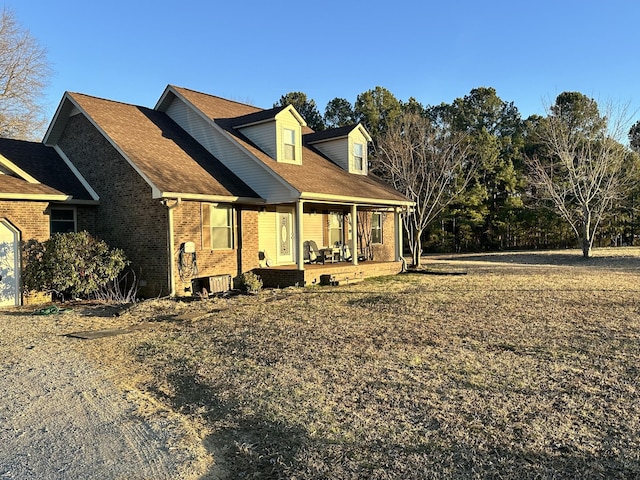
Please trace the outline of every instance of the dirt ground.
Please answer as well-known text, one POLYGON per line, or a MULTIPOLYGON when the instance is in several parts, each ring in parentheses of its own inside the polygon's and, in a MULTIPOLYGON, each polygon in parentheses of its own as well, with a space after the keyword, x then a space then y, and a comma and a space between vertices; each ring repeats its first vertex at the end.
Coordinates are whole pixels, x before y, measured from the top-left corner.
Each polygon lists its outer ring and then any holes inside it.
POLYGON ((32 316, 33 307, 0 312, 0 359, 2 371, 0 378, 0 479, 153 479, 198 478, 211 461, 204 452, 197 434, 182 417, 162 407, 138 390, 114 383, 105 369, 86 355, 87 343, 101 340, 84 340, 67 336, 71 332, 126 327, 128 323, 113 316, 114 312, 99 306, 75 306, 72 311, 49 316, 32 316))

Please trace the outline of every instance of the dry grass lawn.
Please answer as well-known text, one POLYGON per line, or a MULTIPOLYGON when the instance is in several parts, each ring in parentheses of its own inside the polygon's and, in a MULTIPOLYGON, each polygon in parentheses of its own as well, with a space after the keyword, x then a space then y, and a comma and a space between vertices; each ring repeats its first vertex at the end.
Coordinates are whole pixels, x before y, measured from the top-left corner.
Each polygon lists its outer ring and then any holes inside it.
POLYGON ((545 478, 640 478, 640 249, 596 250, 596 258, 584 262, 578 252, 524 253, 427 258, 426 266, 432 273, 467 272, 463 275, 406 274, 367 281, 354 286, 266 291, 259 295, 185 303, 159 300, 144 302, 108 325, 140 324, 145 326, 126 335, 76 343, 124 385, 142 390, 160 403, 188 417, 199 430, 215 462, 203 478, 271 478, 306 479, 545 478))

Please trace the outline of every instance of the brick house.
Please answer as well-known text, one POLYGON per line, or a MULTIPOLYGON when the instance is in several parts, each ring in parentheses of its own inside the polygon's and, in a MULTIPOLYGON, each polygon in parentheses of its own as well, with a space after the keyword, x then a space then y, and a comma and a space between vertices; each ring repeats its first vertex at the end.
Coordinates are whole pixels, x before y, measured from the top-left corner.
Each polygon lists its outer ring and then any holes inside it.
POLYGON ((38 143, 7 139, 0 139, 0 307, 18 305, 23 302, 20 279, 22 260, 20 253, 20 243, 32 240, 42 241, 48 239, 51 233, 73 231, 79 226, 83 229, 90 229, 92 225, 85 223, 78 223, 78 218, 90 219, 90 215, 81 212, 90 213, 95 202, 88 191, 53 149, 38 143))
POLYGON ((205 287, 209 292, 224 289, 235 276, 248 271, 257 271, 267 286, 305 285, 318 282, 322 273, 341 272, 354 278, 398 272, 401 268, 401 215, 412 202, 367 172, 367 144, 372 139, 361 125, 314 133, 291 105, 266 110, 179 87, 168 86, 153 109, 75 93, 65 93, 43 140, 43 147, 53 151, 89 193, 93 205, 73 207, 77 229, 85 229, 113 246, 122 248, 133 264, 142 296, 191 295, 205 287))

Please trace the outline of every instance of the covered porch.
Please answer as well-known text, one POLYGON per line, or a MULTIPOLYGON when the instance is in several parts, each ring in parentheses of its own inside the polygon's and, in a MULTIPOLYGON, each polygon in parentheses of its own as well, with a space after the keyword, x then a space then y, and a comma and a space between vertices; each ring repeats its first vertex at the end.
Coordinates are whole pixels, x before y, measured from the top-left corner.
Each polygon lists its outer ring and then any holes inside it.
POLYGON ((356 266, 363 261, 388 262, 400 262, 402 248, 402 223, 401 216, 406 209, 399 205, 308 201, 301 200, 293 204, 278 204, 261 209, 259 216, 259 269, 282 267, 304 271, 318 263, 343 267, 346 263, 356 266))

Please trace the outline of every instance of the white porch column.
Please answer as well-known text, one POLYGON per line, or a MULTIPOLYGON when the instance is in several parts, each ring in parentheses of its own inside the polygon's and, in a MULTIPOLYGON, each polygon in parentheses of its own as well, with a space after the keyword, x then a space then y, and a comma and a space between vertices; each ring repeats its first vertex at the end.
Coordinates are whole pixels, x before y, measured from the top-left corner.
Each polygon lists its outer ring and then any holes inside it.
POLYGON ((358 238, 357 234, 358 230, 357 215, 357 207, 354 203, 351 207, 352 231, 352 236, 350 248, 352 257, 352 265, 358 265, 358 256, 357 243, 358 245, 357 238, 358 238))
POLYGON ((296 246, 297 266, 298 270, 304 270, 304 260, 303 241, 304 243, 303 234, 303 208, 304 202, 300 200, 296 202, 296 212, 295 216, 296 234, 296 246))
POLYGON ((402 222, 401 209, 397 206, 394 211, 395 222, 395 238, 396 236, 395 245, 395 251, 396 261, 400 261, 403 254, 403 226, 402 222))

